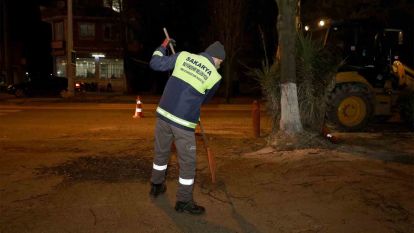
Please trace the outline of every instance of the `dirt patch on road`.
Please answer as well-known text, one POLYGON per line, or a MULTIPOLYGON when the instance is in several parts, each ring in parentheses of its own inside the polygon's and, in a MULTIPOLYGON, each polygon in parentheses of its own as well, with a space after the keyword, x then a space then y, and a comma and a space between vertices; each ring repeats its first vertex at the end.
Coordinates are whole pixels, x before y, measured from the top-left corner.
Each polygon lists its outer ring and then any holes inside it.
MULTIPOLYGON (((54 175, 63 176, 66 181, 73 181, 77 182, 82 181, 92 181, 115 182, 126 182, 136 180, 148 182, 150 178, 152 167, 152 158, 142 158, 134 156, 90 156, 88 157, 79 157, 56 166, 48 167, 42 167, 37 169, 37 174, 41 176, 44 175, 54 175)), ((176 163, 170 163, 167 172, 167 179, 176 179, 178 172, 178 167, 176 163)))

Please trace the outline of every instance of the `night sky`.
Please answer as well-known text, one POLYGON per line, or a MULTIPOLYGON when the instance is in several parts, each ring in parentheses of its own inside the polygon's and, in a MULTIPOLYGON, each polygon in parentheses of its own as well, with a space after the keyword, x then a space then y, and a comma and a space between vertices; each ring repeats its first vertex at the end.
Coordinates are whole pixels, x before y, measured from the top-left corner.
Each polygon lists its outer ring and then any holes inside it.
MULTIPOLYGON (((207 1, 200 1, 196 4, 192 1, 187 0, 175 1, 138 1, 137 18, 144 24, 137 26, 138 38, 144 45, 144 53, 142 58, 148 59, 153 50, 161 43, 164 37, 162 27, 167 27, 171 35, 177 42, 177 50, 185 50, 197 52, 202 51, 211 42, 202 39, 207 36, 207 27, 209 23, 208 6, 207 1)), ((30 72, 52 72, 52 62, 50 54, 51 30, 50 25, 40 20, 39 4, 48 4, 49 0, 39 0, 27 1, 17 0, 15 1, 8 1, 8 8, 11 40, 15 43, 19 43, 23 44, 23 53, 27 58, 27 67, 30 72)), ((261 24, 265 31, 274 36, 275 31, 274 22, 276 18, 275 13, 275 2, 272 0, 250 0, 248 15, 249 20, 244 30, 258 34, 258 29, 257 25, 261 24), (258 11, 259 7, 265 10, 258 11)), ((249 42, 253 39, 246 38, 249 42)))
MULTIPOLYGON (((154 48, 162 42, 164 36, 161 28, 166 26, 177 42, 177 50, 186 50, 194 52, 200 52, 211 42, 202 39, 207 37, 207 27, 209 23, 209 14, 208 1, 197 1, 197 5, 191 0, 164 0, 160 1, 136 1, 136 7, 137 19, 143 24, 136 26, 138 40, 142 42, 144 49, 141 59, 148 59, 154 48)), ((13 43, 23 43, 23 53, 27 58, 27 68, 29 72, 52 72, 52 63, 50 52, 51 32, 50 25, 41 21, 40 17, 39 4, 46 4, 49 0, 34 0, 28 1, 17 0, 9 1, 10 35, 13 43)), ((259 26, 263 29, 266 37, 268 49, 271 55, 275 49, 276 35, 276 20, 277 8, 274 0, 245 0, 248 7, 244 29, 245 38, 241 43, 243 51, 240 55, 246 60, 258 60, 255 65, 259 64, 263 57, 258 51, 262 51, 259 26)), ((302 18, 311 19, 320 14, 326 15, 330 13, 349 15, 373 11, 377 11, 383 15, 380 9, 385 10, 390 7, 393 11, 387 21, 395 25, 402 24, 412 30, 413 16, 403 12, 404 6, 392 8, 392 1, 371 1, 378 3, 378 8, 370 9, 369 5, 359 5, 355 7, 351 4, 358 4, 359 1, 334 1, 336 9, 323 9, 314 1, 302 0, 302 18), (349 7, 347 8, 341 7, 341 2, 349 7)))
POLYGON ((51 50, 50 46, 51 36, 51 32, 50 25, 41 21, 39 7, 40 1, 8 1, 9 26, 11 43, 22 44, 23 46, 23 54, 27 59, 27 68, 29 72, 46 72, 51 73, 52 69, 52 59, 50 55, 51 50))

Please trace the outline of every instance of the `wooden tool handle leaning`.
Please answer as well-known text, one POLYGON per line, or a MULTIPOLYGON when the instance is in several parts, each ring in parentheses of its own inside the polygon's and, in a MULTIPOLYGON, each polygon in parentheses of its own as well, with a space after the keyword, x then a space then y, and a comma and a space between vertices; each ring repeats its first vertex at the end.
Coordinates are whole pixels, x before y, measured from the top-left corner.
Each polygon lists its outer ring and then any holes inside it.
MULTIPOLYGON (((164 26, 163 30, 165 35, 168 40, 170 40, 170 38, 166 28, 164 26)), ((170 42, 169 44, 170 48, 173 54, 175 54, 175 51, 173 46, 170 42)))

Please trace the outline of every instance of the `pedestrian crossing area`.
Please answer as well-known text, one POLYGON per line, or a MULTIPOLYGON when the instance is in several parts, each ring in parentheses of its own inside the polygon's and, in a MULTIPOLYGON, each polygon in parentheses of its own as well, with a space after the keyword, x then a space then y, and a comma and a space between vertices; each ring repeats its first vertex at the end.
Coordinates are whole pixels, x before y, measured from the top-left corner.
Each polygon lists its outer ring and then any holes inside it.
POLYGON ((0 116, 2 116, 9 115, 15 113, 20 112, 23 110, 11 109, 0 109, 0 116))

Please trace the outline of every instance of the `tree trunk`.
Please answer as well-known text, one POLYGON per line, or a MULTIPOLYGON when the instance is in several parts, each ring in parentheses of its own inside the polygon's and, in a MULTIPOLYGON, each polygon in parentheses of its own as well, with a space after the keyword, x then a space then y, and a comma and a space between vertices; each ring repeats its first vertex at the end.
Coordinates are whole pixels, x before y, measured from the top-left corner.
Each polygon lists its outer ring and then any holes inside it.
POLYGON ((125 92, 128 94, 132 94, 132 81, 133 76, 131 73, 131 66, 132 61, 131 60, 131 56, 128 47, 128 21, 127 14, 128 16, 128 12, 124 11, 129 8, 126 1, 117 0, 113 0, 111 3, 112 7, 115 2, 119 7, 120 12, 117 17, 114 18, 118 24, 118 25, 120 29, 120 42, 122 46, 122 52, 123 64, 125 84, 126 88, 125 87, 125 92))
POLYGON ((282 83, 281 86, 281 109, 280 130, 286 134, 293 135, 302 132, 303 128, 301 122, 299 109, 298 104, 297 92, 297 88, 295 83, 282 83))
POLYGON ((235 0, 221 0, 219 1, 208 1, 211 12, 211 27, 208 34, 210 38, 207 37, 210 44, 213 41, 218 40, 223 43, 226 54, 226 58, 224 62, 222 70, 223 79, 222 84, 224 89, 224 93, 226 101, 229 102, 232 94, 232 86, 235 72, 234 71, 237 65, 235 62, 236 55, 240 48, 243 40, 242 34, 245 23, 245 16, 247 9, 247 4, 245 1, 235 0))
POLYGON ((281 76, 281 109, 280 130, 285 133, 292 136, 303 131, 302 125, 301 123, 298 103, 296 81, 296 64, 295 60, 296 38, 296 14, 297 0, 277 0, 279 10, 278 21, 279 43, 280 66, 281 76))

